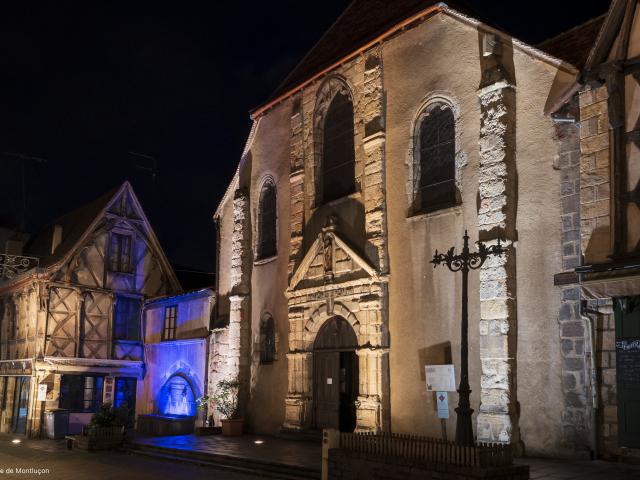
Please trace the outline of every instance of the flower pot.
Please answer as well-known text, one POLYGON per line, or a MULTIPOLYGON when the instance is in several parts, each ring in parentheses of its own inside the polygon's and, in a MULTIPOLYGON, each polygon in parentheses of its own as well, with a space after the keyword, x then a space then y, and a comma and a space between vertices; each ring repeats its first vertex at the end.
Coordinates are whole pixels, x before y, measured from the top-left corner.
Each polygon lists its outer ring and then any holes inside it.
POLYGON ((222 429, 222 434, 226 436, 237 436, 242 435, 243 429, 243 419, 221 419, 222 429))

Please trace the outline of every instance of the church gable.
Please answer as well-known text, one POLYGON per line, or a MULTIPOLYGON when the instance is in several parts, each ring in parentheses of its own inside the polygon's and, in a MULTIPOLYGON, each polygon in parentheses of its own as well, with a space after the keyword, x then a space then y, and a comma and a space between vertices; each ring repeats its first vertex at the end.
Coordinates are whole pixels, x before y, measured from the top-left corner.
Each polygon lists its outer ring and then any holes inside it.
POLYGON ((305 256, 296 272, 292 277, 289 289, 290 291, 316 287, 323 285, 367 278, 378 279, 378 274, 374 267, 351 247, 331 228, 325 228, 318 236, 305 256))

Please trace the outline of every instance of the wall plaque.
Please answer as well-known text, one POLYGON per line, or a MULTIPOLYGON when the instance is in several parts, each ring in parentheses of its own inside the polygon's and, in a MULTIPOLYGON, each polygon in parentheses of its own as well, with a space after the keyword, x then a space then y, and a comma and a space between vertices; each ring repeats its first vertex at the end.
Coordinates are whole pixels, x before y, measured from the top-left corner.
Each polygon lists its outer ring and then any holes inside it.
POLYGON ((447 365, 425 365, 425 371, 427 391, 456 391, 454 365, 451 364, 447 365))
POLYGON ((618 384, 640 386, 640 339, 634 340, 616 340, 616 376, 618 384))

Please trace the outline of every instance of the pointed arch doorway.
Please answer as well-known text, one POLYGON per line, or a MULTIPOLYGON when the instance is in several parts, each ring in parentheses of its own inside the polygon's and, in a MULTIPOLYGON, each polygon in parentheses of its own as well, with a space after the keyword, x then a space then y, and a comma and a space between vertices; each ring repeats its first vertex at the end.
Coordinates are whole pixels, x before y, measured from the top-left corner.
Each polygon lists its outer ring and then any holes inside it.
POLYGON ((327 320, 318 332, 314 344, 313 362, 314 380, 314 425, 317 429, 328 428, 335 428, 345 432, 352 432, 356 426, 356 402, 358 395, 359 380, 358 376, 357 337, 351 325, 342 317, 336 316, 327 320))

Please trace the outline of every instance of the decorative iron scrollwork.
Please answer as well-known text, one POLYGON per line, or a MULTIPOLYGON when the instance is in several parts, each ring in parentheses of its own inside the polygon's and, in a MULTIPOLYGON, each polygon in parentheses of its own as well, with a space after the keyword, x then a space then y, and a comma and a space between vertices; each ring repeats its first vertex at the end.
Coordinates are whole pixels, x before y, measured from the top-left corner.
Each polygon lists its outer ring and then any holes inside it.
POLYGON ((16 255, 0 254, 0 281, 10 279, 39 265, 39 259, 35 257, 20 256, 16 255))

